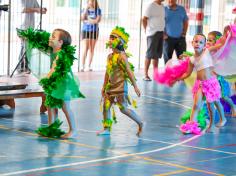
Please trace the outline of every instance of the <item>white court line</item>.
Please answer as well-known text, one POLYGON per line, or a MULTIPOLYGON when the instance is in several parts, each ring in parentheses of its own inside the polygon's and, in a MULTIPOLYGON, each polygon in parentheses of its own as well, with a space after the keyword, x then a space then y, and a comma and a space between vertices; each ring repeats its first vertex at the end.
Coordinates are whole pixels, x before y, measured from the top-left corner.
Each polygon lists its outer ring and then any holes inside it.
MULTIPOLYGON (((220 153, 234 155, 236 155, 236 153, 234 152, 230 152, 219 150, 217 150, 209 148, 200 147, 188 145, 180 145, 178 146, 182 146, 184 147, 196 149, 210 151, 220 153)), ((144 138, 139 137, 138 140, 148 141, 151 142, 160 143, 172 145, 176 143, 162 141, 158 140, 156 140, 144 138)), ((77 130, 80 131, 92 133, 96 133, 96 131, 81 129, 77 130)), ((129 136, 129 138, 136 139, 138 139, 130 136, 129 136)))
MULTIPOLYGON (((208 150, 218 152, 230 154, 235 154, 235 153, 219 151, 205 148, 189 146, 187 145, 182 145, 193 140, 200 137, 200 136, 197 136, 197 135, 190 138, 179 143, 169 143, 161 141, 145 139, 143 138, 138 138, 142 140, 147 140, 155 142, 171 144, 171 145, 165 147, 147 151, 143 152, 127 154, 110 157, 99 159, 92 160, 80 162, 70 163, 71 164, 58 165, 47 167, 45 167, 34 169, 25 170, 7 173, 0 174, 0 175, 5 176, 22 174, 29 173, 46 170, 51 169, 67 167, 72 166, 80 165, 98 162, 112 160, 123 158, 131 156, 139 155, 148 154, 173 148, 177 146, 184 146, 192 148, 196 148, 204 150, 208 150)), ((146 95, 142 95, 145 97, 154 99, 167 102, 181 106, 188 109, 190 107, 175 102, 163 99, 150 96, 146 95)), ((90 131, 88 130, 83 130, 86 131, 90 131)), ((23 122, 25 121, 20 121, 23 122)))
MULTIPOLYGON (((190 148, 194 148, 196 149, 203 150, 212 151, 220 153, 229 154, 235 155, 236 153, 232 152, 223 151, 219 150, 210 149, 210 148, 199 147, 187 145, 179 145, 182 146, 190 148)), ((185 108, 190 108, 190 107, 183 105, 182 104, 167 100, 155 97, 154 97, 147 95, 141 95, 148 98, 156 99, 157 100, 164 101, 181 106, 185 108)), ((141 140, 153 142, 167 144, 173 145, 174 143, 162 141, 149 139, 141 138, 138 139, 141 140)), ((10 119, 2 118, 3 120, 14 121, 25 123, 29 123, 33 124, 32 122, 19 120, 14 120, 10 119)), ((77 131, 82 131, 92 133, 96 133, 97 131, 88 130, 84 129, 80 129, 77 131)))
POLYGON ((191 100, 178 100, 180 101, 176 101, 176 103, 187 102, 194 102, 191 100))
POLYGON ((150 96, 146 95, 142 95, 142 97, 145 97, 153 99, 162 101, 171 103, 185 108, 188 109, 191 107, 187 106, 186 106, 182 104, 172 101, 160 98, 150 96))
POLYGON ((35 172, 47 170, 52 169, 68 167, 74 166, 87 164, 99 162, 113 160, 117 159, 122 158, 133 156, 148 154, 165 150, 176 147, 177 146, 182 145, 185 143, 187 143, 195 139, 200 137, 200 135, 197 135, 190 138, 179 143, 176 143, 162 148, 154 149, 156 150, 151 150, 143 152, 133 153, 129 154, 119 155, 117 156, 104 158, 92 160, 79 162, 71 163, 67 164, 57 165, 46 167, 39 168, 26 170, 19 171, 6 173, 0 173, 1 176, 6 176, 22 174, 30 173, 35 172))
MULTIPOLYGON (((213 149, 209 148, 200 147, 188 145, 183 145, 185 144, 181 145, 179 146, 181 146, 189 148, 192 148, 202 150, 210 151, 220 153, 228 154, 232 155, 236 155, 236 153, 234 152, 230 152, 218 150, 213 149)), ((143 138, 138 138, 141 140, 153 142, 158 143, 170 144, 174 144, 175 143, 161 141, 149 139, 143 138)))
MULTIPOLYGON (((220 153, 234 155, 236 155, 236 153, 234 152, 230 152, 219 150, 217 150, 209 148, 200 147, 188 145, 180 145, 178 146, 182 146, 184 147, 197 149, 202 150, 215 152, 220 153)), ((158 140, 156 140, 144 138, 139 137, 138 139, 140 140, 152 142, 159 143, 168 144, 172 145, 176 143, 167 142, 158 140)), ((12 121, 20 122, 25 123, 29 123, 33 125, 35 125, 32 122, 19 120, 14 120, 10 119, 2 118, 3 120, 12 121)), ((90 133, 96 133, 97 131, 82 129, 77 130, 80 131, 90 133)), ((129 136, 131 138, 136 139, 138 138, 136 138, 129 136)), ((62 128, 65 129, 69 129, 67 128, 62 128)))

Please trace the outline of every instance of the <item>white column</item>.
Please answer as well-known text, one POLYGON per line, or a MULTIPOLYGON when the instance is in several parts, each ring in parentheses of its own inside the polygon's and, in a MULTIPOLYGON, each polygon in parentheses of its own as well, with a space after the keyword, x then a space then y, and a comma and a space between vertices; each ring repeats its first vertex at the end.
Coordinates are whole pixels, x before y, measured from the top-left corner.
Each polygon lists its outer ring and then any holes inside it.
POLYGON ((129 24, 129 9, 132 9, 130 8, 129 7, 129 2, 130 2, 129 0, 127 1, 120 0, 119 3, 119 25, 124 27, 128 25, 126 24, 129 24))
POLYGON ((212 2, 211 7, 211 16, 210 31, 216 30, 221 31, 223 30, 224 20, 223 15, 224 17, 224 5, 225 3, 221 0, 214 0, 214 2, 212 2))

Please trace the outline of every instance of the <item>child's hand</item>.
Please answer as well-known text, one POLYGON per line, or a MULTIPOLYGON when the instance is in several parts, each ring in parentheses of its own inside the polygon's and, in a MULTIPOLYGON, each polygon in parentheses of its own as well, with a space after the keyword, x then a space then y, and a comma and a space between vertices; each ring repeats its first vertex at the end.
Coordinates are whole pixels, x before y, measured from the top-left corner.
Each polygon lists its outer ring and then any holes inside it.
POLYGON ((185 53, 184 53, 180 55, 178 59, 181 59, 189 57, 190 56, 185 53))
POLYGON ((181 59, 179 60, 186 58, 188 56, 184 54, 181 54, 178 59, 181 59))
POLYGON ((140 97, 141 93, 137 86, 135 86, 134 89, 138 97, 140 97))
POLYGON ((178 77, 177 79, 172 82, 171 81, 170 87, 173 87, 175 85, 173 84, 177 84, 175 83, 181 81, 180 77, 179 79, 178 77))

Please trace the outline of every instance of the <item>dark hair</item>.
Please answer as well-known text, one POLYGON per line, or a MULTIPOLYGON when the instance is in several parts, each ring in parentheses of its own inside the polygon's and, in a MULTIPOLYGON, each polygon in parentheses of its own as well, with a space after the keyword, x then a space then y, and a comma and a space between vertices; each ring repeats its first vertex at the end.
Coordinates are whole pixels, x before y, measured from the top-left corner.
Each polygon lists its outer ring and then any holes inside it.
POLYGON ((206 36, 205 35, 201 33, 198 33, 194 35, 193 39, 197 36, 199 35, 203 37, 204 37, 204 41, 206 42, 206 36))
POLYGON ((60 40, 64 41, 63 42, 63 46, 68 45, 70 45, 72 41, 71 36, 69 33, 70 32, 65 31, 67 30, 62 29, 58 29, 60 28, 53 30, 55 31, 59 31, 60 33, 60 40))
POLYGON ((122 43, 121 42, 117 45, 116 49, 118 49, 120 51, 125 51, 122 43))

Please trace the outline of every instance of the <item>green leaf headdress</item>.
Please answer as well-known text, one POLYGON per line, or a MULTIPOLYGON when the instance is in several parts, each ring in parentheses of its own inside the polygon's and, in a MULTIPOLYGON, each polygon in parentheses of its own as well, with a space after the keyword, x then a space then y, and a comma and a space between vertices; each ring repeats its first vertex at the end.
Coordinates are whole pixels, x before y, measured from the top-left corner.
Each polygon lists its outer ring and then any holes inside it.
MULTIPOLYGON (((125 50, 128 46, 127 45, 127 44, 129 40, 129 35, 125 30, 125 28, 117 26, 112 30, 112 31, 110 35, 111 36, 117 37, 116 38, 114 41, 113 39, 112 48, 115 48, 121 43, 123 46, 125 50)), ((109 45, 109 43, 106 43, 106 47, 110 46, 109 45)))

